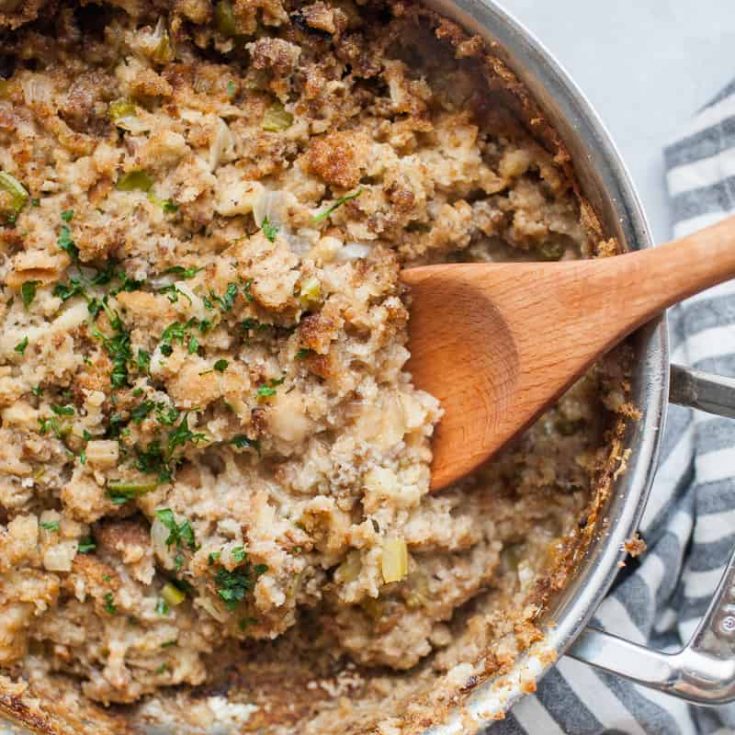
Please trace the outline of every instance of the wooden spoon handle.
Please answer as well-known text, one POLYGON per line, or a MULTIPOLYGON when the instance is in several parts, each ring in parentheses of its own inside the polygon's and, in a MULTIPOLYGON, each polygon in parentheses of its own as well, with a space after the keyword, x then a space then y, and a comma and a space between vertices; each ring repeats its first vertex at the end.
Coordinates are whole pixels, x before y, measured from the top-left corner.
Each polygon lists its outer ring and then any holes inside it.
POLYGON ((621 308, 631 320, 630 329, 644 323, 668 307, 698 292, 735 277, 735 217, 731 217, 713 226, 662 246, 633 253, 609 261, 604 264, 622 285, 618 295, 626 301, 621 303, 621 308))

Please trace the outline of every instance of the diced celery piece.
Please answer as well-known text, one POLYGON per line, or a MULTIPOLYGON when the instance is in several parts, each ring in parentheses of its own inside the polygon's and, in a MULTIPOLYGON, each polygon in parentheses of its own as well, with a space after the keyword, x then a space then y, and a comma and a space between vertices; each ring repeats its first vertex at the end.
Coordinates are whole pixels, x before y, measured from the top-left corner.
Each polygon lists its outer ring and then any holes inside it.
POLYGON ((393 537, 394 538, 387 538, 383 541, 382 550, 381 569, 383 578, 386 583, 398 582, 404 579, 408 573, 408 553, 405 539, 393 537))
POLYGON ((171 583, 166 583, 161 591, 162 598, 172 607, 178 606, 184 602, 186 598, 186 593, 171 583))
POLYGON ((285 110, 282 104, 278 102, 273 104, 266 109, 262 121, 262 129, 269 132, 280 132, 288 129, 293 123, 294 118, 292 114, 285 110))
POLYGON ((144 192, 148 192, 152 187, 154 182, 150 175, 144 171, 130 171, 122 176, 116 184, 116 188, 121 191, 132 191, 136 190, 144 192))
POLYGON ((4 192, 9 195, 10 201, 10 207, 6 212, 13 216, 17 215, 25 205, 29 198, 28 192, 18 180, 13 176, 3 171, 0 171, 0 192, 4 192))

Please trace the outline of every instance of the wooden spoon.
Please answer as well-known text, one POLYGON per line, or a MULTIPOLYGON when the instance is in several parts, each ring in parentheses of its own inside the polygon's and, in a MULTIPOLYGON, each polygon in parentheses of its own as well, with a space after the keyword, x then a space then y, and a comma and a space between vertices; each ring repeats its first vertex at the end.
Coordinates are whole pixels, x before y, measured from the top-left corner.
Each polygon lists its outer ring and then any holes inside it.
POLYGON ((402 280, 411 287, 409 346, 412 356, 407 366, 417 386, 440 399, 444 412, 433 440, 432 489, 437 490, 471 472, 530 424, 600 357, 626 336, 673 303, 735 276, 735 216, 724 222, 667 245, 610 258, 549 263, 449 264, 419 267, 402 271, 402 280))

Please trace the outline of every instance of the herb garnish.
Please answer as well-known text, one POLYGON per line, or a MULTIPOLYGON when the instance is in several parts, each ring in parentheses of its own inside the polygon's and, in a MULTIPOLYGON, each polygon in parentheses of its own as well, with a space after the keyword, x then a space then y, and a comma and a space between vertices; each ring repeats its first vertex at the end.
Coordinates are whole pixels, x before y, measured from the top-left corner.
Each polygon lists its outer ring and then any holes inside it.
POLYGON ((60 529, 60 522, 57 520, 53 521, 46 521, 40 523, 40 527, 46 530, 54 532, 58 532, 60 529))
POLYGON ((31 281, 27 281, 22 284, 20 291, 23 304, 26 309, 28 308, 35 298, 37 290, 37 286, 41 281, 33 280, 31 281))
POLYGON ((82 554, 87 554, 93 552, 96 548, 96 544, 90 536, 86 538, 80 539, 78 546, 78 552, 82 554))
POLYGON ((285 379, 285 376, 279 379, 271 379, 265 384, 259 386, 257 390, 257 395, 262 398, 271 397, 277 393, 276 388, 284 383, 285 379))
MULTIPOLYGON (((244 566, 231 571, 221 567, 217 571, 215 577, 215 584, 219 597, 225 602, 225 606, 230 610, 234 610, 237 606, 253 588, 258 578, 269 569, 266 565, 260 564, 252 566, 250 562, 246 562, 244 566)), ((247 553, 243 559, 247 559, 247 553)))
POLYGON ((220 359, 215 362, 213 367, 215 371, 220 372, 224 372, 227 368, 229 364, 229 361, 225 359, 220 359))
POLYGON ((174 275, 179 277, 184 280, 192 279, 202 269, 198 267, 190 267, 186 268, 182 266, 173 266, 162 272, 166 275, 174 275))
POLYGON ((179 524, 176 521, 173 511, 168 508, 156 510, 156 516, 169 531, 169 535, 165 542, 167 546, 171 546, 175 544, 178 548, 185 546, 193 550, 196 546, 194 531, 189 521, 185 520, 179 524))
POLYGON ((26 336, 14 347, 14 351, 21 355, 24 355, 26 349, 29 343, 28 337, 26 336))
POLYGON ((107 613, 111 615, 116 614, 117 608, 114 601, 113 593, 109 592, 104 595, 104 608, 107 613))
POLYGON ((73 416, 75 412, 74 406, 64 405, 66 406, 55 405, 51 405, 51 409, 53 413, 59 416, 73 416))
POLYGON ((272 224, 266 216, 262 222, 261 229, 264 235, 271 243, 275 242, 279 229, 276 225, 272 224))
POLYGON ((312 223, 318 224, 324 221, 328 218, 340 207, 347 202, 356 198, 361 195, 363 191, 362 186, 356 191, 338 198, 332 205, 322 212, 312 217, 312 223))
POLYGON ((229 283, 223 296, 218 296, 214 291, 210 291, 210 297, 219 304, 222 311, 226 312, 231 310, 238 292, 237 285, 236 283, 229 283))
POLYGON ((254 449, 256 452, 260 453, 260 441, 251 439, 245 435, 238 435, 231 439, 230 443, 239 449, 250 448, 254 449))

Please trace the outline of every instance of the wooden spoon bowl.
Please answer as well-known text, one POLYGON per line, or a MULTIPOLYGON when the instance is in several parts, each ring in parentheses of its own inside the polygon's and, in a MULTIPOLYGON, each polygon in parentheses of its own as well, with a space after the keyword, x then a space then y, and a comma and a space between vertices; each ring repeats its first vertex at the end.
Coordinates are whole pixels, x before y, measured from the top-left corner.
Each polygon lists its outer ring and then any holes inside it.
POLYGON ((433 441, 432 489, 438 490, 477 468, 518 433, 525 429, 603 354, 665 308, 697 292, 735 276, 735 217, 701 232, 660 247, 609 258, 549 263, 444 264, 403 270, 402 279, 411 289, 408 368, 416 385, 440 399, 444 412, 433 441))

